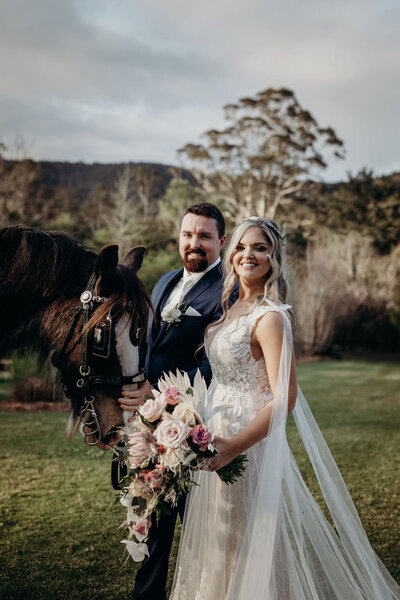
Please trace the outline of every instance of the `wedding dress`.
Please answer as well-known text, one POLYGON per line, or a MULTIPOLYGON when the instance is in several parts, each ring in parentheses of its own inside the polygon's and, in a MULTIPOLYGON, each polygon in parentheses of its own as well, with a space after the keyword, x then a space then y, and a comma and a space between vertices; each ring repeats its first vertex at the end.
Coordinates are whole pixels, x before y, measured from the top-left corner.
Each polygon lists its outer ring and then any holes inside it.
POLYGON ((245 475, 233 485, 225 485, 215 473, 203 471, 197 474, 197 486, 193 487, 188 499, 173 586, 171 600, 391 600, 400 598, 400 589, 372 550, 343 480, 305 400, 300 391, 293 414, 298 429, 315 472, 334 527, 327 520, 305 484, 287 443, 285 432, 292 347, 291 326, 286 313, 288 306, 265 303, 258 306, 251 312, 210 331, 207 351, 213 371, 213 380, 210 391, 213 395, 213 406, 226 405, 226 410, 216 413, 206 425, 215 434, 229 439, 249 423, 261 408, 273 401, 272 417, 267 436, 247 451, 248 462, 245 475), (281 312, 284 323, 284 335, 277 386, 274 400, 268 379, 264 359, 257 360, 253 357, 250 346, 251 333, 258 319, 271 310, 281 312))

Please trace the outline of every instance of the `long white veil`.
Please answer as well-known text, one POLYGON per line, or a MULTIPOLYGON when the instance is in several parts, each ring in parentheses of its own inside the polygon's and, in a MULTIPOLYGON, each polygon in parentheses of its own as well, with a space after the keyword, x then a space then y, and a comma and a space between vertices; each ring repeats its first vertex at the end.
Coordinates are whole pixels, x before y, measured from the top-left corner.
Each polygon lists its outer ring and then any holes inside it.
POLYGON ((303 395, 299 388, 296 406, 293 412, 296 425, 318 481, 324 499, 335 527, 330 525, 305 484, 287 443, 285 430, 288 406, 288 394, 292 352, 292 336, 290 322, 285 311, 271 306, 283 315, 285 325, 278 380, 272 415, 256 492, 236 564, 225 599, 232 600, 390 600, 400 599, 400 588, 392 578, 374 552, 365 533, 351 498, 334 460, 303 395))

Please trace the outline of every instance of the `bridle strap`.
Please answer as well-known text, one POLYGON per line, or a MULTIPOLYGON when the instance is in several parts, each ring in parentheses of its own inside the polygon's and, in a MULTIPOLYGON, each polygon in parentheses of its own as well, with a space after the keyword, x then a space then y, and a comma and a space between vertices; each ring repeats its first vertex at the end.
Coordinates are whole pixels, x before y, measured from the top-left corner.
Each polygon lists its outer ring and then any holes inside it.
POLYGON ((69 331, 65 340, 62 348, 60 353, 59 354, 59 358, 63 357, 66 353, 69 345, 71 341, 80 318, 81 317, 82 309, 81 305, 80 305, 75 308, 75 315, 69 331))
MULTIPOLYGON (((126 462, 121 460, 119 456, 123 452, 119 451, 118 454, 114 454, 111 464, 111 481, 112 487, 116 490, 120 490, 123 486, 122 481, 127 474, 128 470, 126 462)), ((117 451, 114 449, 115 453, 117 451)))
MULTIPOLYGON (((82 314, 81 347, 81 364, 79 369, 81 377, 76 381, 76 387, 82 390, 83 394, 83 404, 80 414, 80 420, 83 426, 84 442, 89 445, 96 445, 102 438, 101 428, 94 405, 95 398, 91 393, 91 386, 96 385, 115 385, 122 386, 135 384, 139 385, 147 379, 143 368, 133 375, 125 376, 104 376, 98 375, 94 376, 90 375, 90 368, 88 360, 88 324, 90 316, 94 303, 103 303, 109 298, 93 296, 94 288, 96 281, 96 276, 93 272, 90 277, 85 290, 80 297, 80 305, 75 308, 76 312, 72 323, 60 353, 58 362, 66 353, 82 314), (94 438, 94 442, 87 442, 90 437, 94 438), (86 429, 90 428, 90 432, 86 429)), ((71 390, 65 388, 64 392, 67 397, 72 398, 71 390)), ((118 472, 118 479, 124 476, 121 468, 118 472)), ((133 312, 131 303, 127 308, 128 312, 133 312)))
POLYGON ((80 295, 81 309, 83 313, 81 348, 81 365, 80 369, 81 375, 85 378, 90 374, 90 368, 88 364, 88 326, 90 309, 93 309, 93 293, 96 280, 95 272, 93 273, 89 279, 86 290, 80 295))
POLYGON ((110 385, 117 385, 122 386, 132 384, 142 384, 146 379, 145 372, 143 368, 134 375, 130 376, 114 376, 116 377, 108 376, 89 376, 89 381, 91 385, 97 385, 101 384, 110 385))
MULTIPOLYGON (((66 338, 64 342, 63 346, 60 352, 58 361, 67 353, 68 347, 71 341, 74 334, 82 313, 84 309, 84 303, 82 300, 85 294, 90 294, 90 302, 92 299, 92 290, 94 287, 96 280, 95 273, 92 273, 88 281, 85 292, 82 293, 80 298, 81 304, 75 307, 75 315, 66 338)), ((97 298, 99 301, 104 299, 97 298)), ((89 295, 87 296, 89 299, 89 295)))

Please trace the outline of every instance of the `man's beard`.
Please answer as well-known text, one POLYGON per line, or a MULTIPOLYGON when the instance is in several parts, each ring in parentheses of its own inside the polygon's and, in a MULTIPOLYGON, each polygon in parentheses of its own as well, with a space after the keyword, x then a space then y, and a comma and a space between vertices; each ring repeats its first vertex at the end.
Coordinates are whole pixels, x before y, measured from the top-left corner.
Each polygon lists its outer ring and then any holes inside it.
POLYGON ((196 273, 203 272, 208 266, 208 261, 205 252, 200 249, 196 249, 198 250, 186 252, 183 261, 184 266, 188 272, 192 273, 196 273), (188 258, 189 255, 194 253, 198 255, 196 257, 188 258))

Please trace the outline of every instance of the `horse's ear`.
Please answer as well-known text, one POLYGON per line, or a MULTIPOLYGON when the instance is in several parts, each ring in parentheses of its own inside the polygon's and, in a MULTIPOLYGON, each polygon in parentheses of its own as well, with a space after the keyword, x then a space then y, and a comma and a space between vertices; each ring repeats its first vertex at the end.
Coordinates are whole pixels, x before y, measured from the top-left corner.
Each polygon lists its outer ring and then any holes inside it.
POLYGON ((104 275, 108 272, 115 270, 118 263, 118 245, 110 245, 103 247, 97 258, 95 265, 95 273, 97 277, 104 275))
POLYGON ((139 246, 131 249, 128 253, 124 259, 122 264, 132 270, 136 273, 140 268, 142 264, 144 255, 147 249, 143 246, 139 246))

